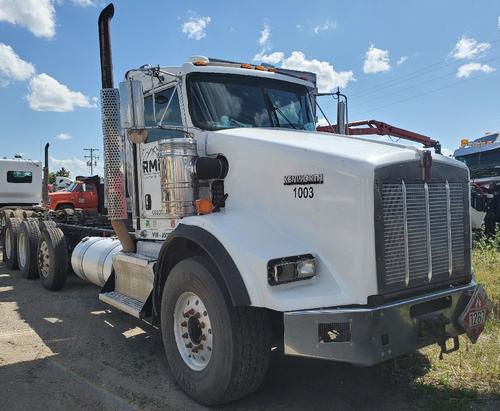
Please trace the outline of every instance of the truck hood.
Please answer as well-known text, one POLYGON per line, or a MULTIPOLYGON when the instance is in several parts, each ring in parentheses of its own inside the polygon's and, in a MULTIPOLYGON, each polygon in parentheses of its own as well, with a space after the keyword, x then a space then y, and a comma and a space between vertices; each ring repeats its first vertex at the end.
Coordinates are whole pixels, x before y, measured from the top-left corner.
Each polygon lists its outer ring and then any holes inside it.
MULTIPOLYGON (((423 149, 418 147, 383 141, 378 141, 356 136, 348 136, 329 133, 298 130, 289 130, 273 128, 237 128, 213 132, 214 135, 222 135, 245 140, 253 140, 259 145, 278 145, 285 149, 289 148, 318 153, 352 162, 359 162, 371 165, 370 168, 393 163, 420 159, 423 149)), ((433 159, 441 162, 452 163, 457 166, 464 165, 454 159, 433 153, 433 159)))

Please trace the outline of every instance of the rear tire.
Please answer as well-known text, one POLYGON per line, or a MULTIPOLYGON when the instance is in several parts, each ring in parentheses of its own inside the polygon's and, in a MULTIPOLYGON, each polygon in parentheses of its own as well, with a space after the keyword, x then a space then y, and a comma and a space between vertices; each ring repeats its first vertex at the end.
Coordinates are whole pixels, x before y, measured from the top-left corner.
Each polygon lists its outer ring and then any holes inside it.
POLYGON ((68 268, 68 251, 64 233, 58 228, 47 228, 41 232, 41 235, 38 243, 37 254, 38 273, 44 287, 49 290, 58 290, 62 288, 66 280, 68 268))
POLYGON ((20 270, 26 279, 31 279, 38 278, 37 249, 40 236, 40 230, 38 226, 38 222, 35 220, 30 218, 22 222, 19 227, 17 243, 18 245, 17 249, 18 265, 20 270))
POLYGON ((225 289, 218 284, 215 278, 221 278, 218 270, 209 258, 202 256, 197 256, 179 262, 170 272, 163 290, 161 309, 161 327, 166 356, 173 374, 178 383, 189 396, 204 405, 214 405, 226 403, 248 395, 259 387, 267 372, 271 351, 271 330, 268 316, 264 310, 250 307, 234 307, 225 289))
POLYGON ((4 249, 5 261, 8 268, 13 269, 18 269, 17 248, 18 227, 21 222, 19 218, 12 217, 6 219, 6 224, 4 230, 4 249))

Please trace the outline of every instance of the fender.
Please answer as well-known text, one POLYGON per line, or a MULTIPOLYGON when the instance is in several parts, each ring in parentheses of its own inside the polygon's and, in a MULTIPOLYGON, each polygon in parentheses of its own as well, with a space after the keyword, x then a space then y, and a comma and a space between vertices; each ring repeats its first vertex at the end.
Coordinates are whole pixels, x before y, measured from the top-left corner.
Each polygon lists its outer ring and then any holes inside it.
POLYGON ((219 270, 232 302, 234 306, 246 306, 251 304, 250 297, 237 267, 233 260, 225 248, 216 237, 202 228, 196 226, 180 224, 168 237, 161 248, 158 261, 156 266, 153 293, 153 306, 155 310, 155 315, 159 313, 159 306, 164 284, 170 270, 179 260, 178 256, 173 256, 169 252, 178 240, 186 240, 194 244, 204 251, 212 260, 219 270))

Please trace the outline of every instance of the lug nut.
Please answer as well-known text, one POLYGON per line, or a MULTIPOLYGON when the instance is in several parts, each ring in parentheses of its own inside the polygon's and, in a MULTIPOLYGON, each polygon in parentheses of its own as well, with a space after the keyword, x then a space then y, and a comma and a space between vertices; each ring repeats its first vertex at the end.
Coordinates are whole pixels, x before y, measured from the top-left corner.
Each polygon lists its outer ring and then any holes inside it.
POLYGON ((188 343, 187 345, 186 343, 186 348, 192 348, 193 347, 192 343, 188 343))
POLYGON ((187 327, 187 322, 185 321, 181 323, 181 327, 187 327))
POLYGON ((184 313, 183 315, 186 319, 187 318, 192 315, 194 314, 194 309, 191 308, 191 309, 184 313))
POLYGON ((189 333, 184 333, 183 335, 182 333, 182 338, 186 339, 186 337, 187 339, 189 335, 187 334, 189 333))

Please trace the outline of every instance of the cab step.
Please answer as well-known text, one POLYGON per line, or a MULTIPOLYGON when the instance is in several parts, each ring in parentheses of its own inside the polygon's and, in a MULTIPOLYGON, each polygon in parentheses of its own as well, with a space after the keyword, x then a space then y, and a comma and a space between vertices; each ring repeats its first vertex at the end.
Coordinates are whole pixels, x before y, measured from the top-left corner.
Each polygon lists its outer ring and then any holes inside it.
POLYGON ((125 295, 115 291, 108 291, 110 292, 99 293, 99 300, 114 307, 135 317, 139 319, 144 318, 144 313, 143 311, 144 303, 138 300, 125 295))

